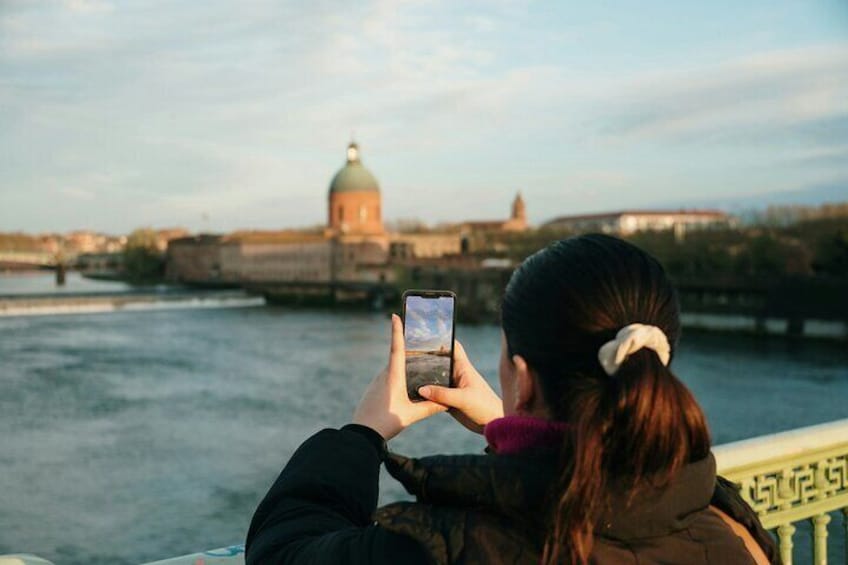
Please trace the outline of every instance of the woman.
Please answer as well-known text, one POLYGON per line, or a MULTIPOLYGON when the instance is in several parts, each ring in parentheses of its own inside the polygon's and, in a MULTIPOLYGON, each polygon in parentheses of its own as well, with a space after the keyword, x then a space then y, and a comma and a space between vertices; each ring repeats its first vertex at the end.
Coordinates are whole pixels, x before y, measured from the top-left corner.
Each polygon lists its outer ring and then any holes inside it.
POLYGON ((559 241, 528 258, 513 274, 502 301, 502 349, 499 370, 502 399, 497 396, 469 362, 459 342, 455 348, 455 388, 422 387, 419 391, 428 401, 413 404, 406 396, 402 323, 393 315, 389 366, 370 384, 347 427, 319 432, 297 450, 255 513, 246 541, 247 563, 650 563, 759 564, 779 562, 773 542, 731 484, 717 477, 704 415, 689 391, 668 368, 681 329, 676 295, 658 262, 634 246, 609 236, 587 235, 559 241), (484 433, 489 445, 486 455, 436 456, 415 460, 386 452, 385 443, 412 423, 447 409, 470 430, 484 433), (418 499, 376 509, 380 462, 418 499))

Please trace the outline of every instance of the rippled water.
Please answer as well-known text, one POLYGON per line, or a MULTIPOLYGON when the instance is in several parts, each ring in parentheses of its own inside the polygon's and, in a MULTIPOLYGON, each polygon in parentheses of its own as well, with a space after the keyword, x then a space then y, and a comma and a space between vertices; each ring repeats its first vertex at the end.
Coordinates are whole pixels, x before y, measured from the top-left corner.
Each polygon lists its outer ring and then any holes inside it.
MULTIPOLYGON (((135 563, 241 542, 255 507, 297 445, 318 428, 344 425, 366 384, 385 362, 388 348, 388 319, 380 314, 296 311, 270 308, 135 312, 0 319, 0 552, 31 552, 61 563, 135 563)), ((842 345, 687 333, 675 363, 676 369, 705 407, 717 443, 848 417, 848 354, 842 345)), ((405 432, 392 443, 395 450, 414 455, 482 450, 483 441, 456 425, 448 415, 440 415, 405 432)), ((457 335, 480 370, 495 381, 500 330, 491 326, 459 326, 457 335)), ((403 496, 401 488, 384 475, 380 493, 384 502, 403 496)))

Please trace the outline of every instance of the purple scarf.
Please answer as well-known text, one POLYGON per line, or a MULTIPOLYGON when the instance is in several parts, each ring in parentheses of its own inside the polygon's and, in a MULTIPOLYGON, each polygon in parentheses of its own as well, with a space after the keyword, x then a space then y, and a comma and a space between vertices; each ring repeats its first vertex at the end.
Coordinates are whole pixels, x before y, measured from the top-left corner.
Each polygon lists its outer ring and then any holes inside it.
POLYGON ((484 435, 491 449, 498 454, 507 455, 520 453, 531 449, 559 447, 563 442, 563 436, 569 426, 567 423, 534 417, 518 415, 512 415, 491 421, 484 428, 484 435))

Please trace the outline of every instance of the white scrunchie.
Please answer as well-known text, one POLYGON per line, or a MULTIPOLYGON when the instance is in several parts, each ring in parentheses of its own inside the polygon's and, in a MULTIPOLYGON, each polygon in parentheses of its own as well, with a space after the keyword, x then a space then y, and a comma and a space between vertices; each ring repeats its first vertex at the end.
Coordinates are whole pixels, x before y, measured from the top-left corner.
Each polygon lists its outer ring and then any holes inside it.
POLYGON ((610 376, 614 375, 629 355, 641 349, 646 347, 655 351, 663 365, 667 366, 669 362, 671 349, 667 337, 661 329, 655 326, 636 323, 624 327, 619 331, 614 339, 604 344, 598 351, 598 359, 605 372, 610 376))

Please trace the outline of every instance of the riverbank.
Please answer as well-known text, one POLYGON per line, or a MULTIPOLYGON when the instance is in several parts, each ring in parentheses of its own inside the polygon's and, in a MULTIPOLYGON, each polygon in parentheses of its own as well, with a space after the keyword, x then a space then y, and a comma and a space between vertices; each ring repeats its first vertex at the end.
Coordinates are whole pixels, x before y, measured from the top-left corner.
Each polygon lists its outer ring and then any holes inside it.
MULTIPOLYGON (((279 305, 287 309, 342 311, 397 311, 397 298, 387 299, 381 292, 374 295, 383 299, 362 299, 358 301, 321 299, 320 288, 287 288, 287 294, 277 287, 258 286, 246 289, 233 289, 161 286, 136 287, 119 281, 93 280, 71 272, 65 286, 56 286, 49 273, 31 272, 0 277, 0 316, 44 315, 162 309, 242 307, 246 306, 279 305)), ((792 340, 820 339, 841 342, 848 341, 848 319, 844 317, 840 286, 813 290, 803 288, 777 294, 783 300, 768 300, 768 308, 762 308, 766 301, 756 299, 756 292, 749 290, 703 289, 695 287, 691 281, 681 283, 682 322, 685 329, 734 334, 785 337, 792 340), (797 296, 793 303, 787 296, 797 296)), ((458 290, 457 321, 464 323, 497 323, 500 297, 509 275, 507 271, 489 270, 482 273, 454 273, 446 279, 409 282, 410 286, 442 288, 447 284, 458 290)))
MULTIPOLYGON (((0 296, 0 316, 32 316, 172 309, 245 307, 266 306, 266 298, 240 290, 214 290, 154 289, 125 291, 114 293, 99 292, 70 294, 29 294, 0 296)), ((848 341, 848 323, 838 321, 810 319, 794 325, 787 319, 759 317, 741 314, 727 314, 689 311, 681 313, 681 321, 685 329, 713 332, 768 336, 784 336, 791 339, 818 339, 838 341, 848 341)), ((287 309, 307 310, 314 309, 332 311, 338 309, 350 312, 352 306, 304 305, 286 304, 287 309)))
POLYGON ((749 315, 720 314, 701 312, 681 312, 681 323, 684 328, 715 332, 768 336, 784 336, 790 339, 819 339, 841 341, 848 341, 848 323, 838 321, 811 319, 802 320, 800 323, 780 318, 761 318, 749 315))

